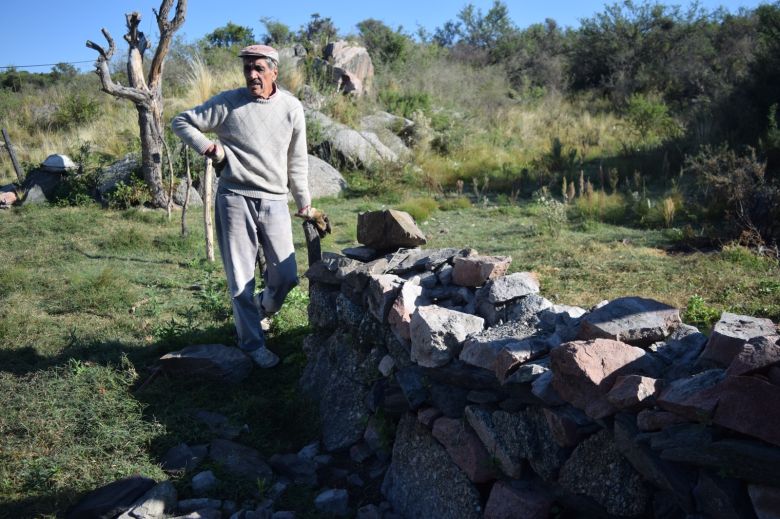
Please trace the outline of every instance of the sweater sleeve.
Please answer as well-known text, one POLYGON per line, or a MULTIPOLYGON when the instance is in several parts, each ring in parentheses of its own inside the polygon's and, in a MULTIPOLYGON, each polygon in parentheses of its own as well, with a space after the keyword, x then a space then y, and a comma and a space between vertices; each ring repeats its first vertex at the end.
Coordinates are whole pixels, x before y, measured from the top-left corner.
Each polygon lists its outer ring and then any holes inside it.
POLYGON ((288 176, 290 188, 298 209, 311 205, 311 198, 308 185, 308 176, 309 172, 308 163, 308 155, 306 139, 306 124, 302 106, 298 104, 292 113, 293 123, 293 131, 291 140, 288 149, 288 176))
POLYGON ((222 123, 227 112, 223 94, 219 94, 199 106, 183 112, 174 117, 171 124, 173 132, 185 143, 202 155, 213 141, 203 133, 213 131, 222 123))

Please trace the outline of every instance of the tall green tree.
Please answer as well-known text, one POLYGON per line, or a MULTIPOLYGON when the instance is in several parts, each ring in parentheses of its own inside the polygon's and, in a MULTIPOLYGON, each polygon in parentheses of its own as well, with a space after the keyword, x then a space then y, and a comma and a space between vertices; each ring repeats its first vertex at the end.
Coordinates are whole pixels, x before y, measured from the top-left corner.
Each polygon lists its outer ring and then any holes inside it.
POLYGON ((210 46, 214 47, 225 48, 236 46, 243 47, 254 43, 254 37, 252 29, 248 27, 235 24, 229 21, 225 26, 217 28, 212 32, 206 35, 206 40, 210 46))

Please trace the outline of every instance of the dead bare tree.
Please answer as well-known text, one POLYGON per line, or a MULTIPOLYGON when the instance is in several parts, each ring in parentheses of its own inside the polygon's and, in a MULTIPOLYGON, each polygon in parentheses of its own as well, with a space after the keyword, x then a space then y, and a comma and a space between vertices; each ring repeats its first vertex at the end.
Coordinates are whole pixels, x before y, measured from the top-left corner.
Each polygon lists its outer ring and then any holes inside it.
POLYGON ((115 51, 114 40, 104 27, 101 31, 108 43, 108 50, 89 40, 85 44, 100 53, 95 65, 103 91, 116 97, 130 100, 135 104, 138 114, 142 154, 142 167, 144 178, 151 191, 152 198, 151 203, 156 207, 167 207, 169 200, 163 185, 163 164, 162 157, 164 138, 162 121, 163 109, 162 84, 164 61, 169 49, 173 34, 184 24, 187 0, 177 0, 175 14, 170 18, 171 9, 175 0, 162 0, 159 11, 154 11, 160 34, 160 38, 153 56, 147 80, 143 74, 144 54, 151 46, 145 35, 138 29, 141 21, 141 15, 137 12, 126 14, 127 33, 123 36, 129 46, 127 68, 129 86, 124 86, 112 80, 109 68, 109 62, 115 51))

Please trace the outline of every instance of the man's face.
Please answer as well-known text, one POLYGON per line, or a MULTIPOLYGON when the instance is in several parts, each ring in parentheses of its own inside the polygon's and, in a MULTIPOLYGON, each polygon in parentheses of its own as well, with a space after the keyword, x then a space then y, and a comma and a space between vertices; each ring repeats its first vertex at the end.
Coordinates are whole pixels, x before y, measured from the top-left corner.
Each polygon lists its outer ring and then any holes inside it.
POLYGON ((259 57, 245 57, 243 60, 243 71, 247 86, 251 94, 256 97, 262 97, 267 98, 273 93, 273 84, 276 79, 278 74, 278 70, 270 68, 265 58, 259 57))

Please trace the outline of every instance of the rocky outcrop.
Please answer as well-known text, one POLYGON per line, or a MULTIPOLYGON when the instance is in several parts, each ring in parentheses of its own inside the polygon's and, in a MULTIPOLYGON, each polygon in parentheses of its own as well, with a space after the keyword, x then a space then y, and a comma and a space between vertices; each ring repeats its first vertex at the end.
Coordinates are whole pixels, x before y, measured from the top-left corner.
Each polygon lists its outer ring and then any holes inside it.
POLYGON ((366 48, 355 45, 347 41, 341 40, 327 44, 323 51, 324 63, 320 62, 328 71, 333 85, 346 94, 360 95, 371 92, 374 70, 373 64, 366 48))

